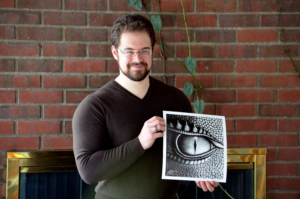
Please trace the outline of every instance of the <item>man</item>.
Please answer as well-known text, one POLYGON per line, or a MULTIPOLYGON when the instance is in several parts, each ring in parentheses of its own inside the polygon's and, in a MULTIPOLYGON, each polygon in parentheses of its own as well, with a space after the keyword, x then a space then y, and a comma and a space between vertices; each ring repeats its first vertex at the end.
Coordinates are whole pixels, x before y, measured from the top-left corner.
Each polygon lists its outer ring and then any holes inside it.
MULTIPOLYGON (((155 34, 151 22, 143 16, 134 14, 120 17, 115 23, 112 29, 112 54, 118 62, 120 73, 118 77, 105 85, 94 93, 86 97, 80 104, 76 110, 73 118, 74 152, 78 169, 83 180, 89 184, 98 182, 96 189, 96 198, 107 199, 117 198, 142 199, 176 198, 176 193, 179 185, 177 181, 161 180, 162 160, 162 139, 166 124, 162 116, 162 110, 192 112, 191 104, 181 91, 148 76, 152 65, 153 53, 155 42, 155 34)), ((212 190, 218 183, 202 182, 195 182, 204 189, 212 190)))

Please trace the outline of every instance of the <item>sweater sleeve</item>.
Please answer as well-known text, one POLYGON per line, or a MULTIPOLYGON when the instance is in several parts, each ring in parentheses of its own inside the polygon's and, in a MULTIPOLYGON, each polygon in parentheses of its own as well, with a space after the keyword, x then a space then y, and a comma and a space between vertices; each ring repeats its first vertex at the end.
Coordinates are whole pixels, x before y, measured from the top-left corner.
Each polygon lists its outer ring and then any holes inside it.
POLYGON ((95 183, 104 180, 109 179, 119 174, 135 162, 144 152, 144 151, 137 137, 134 139, 124 143, 117 147, 111 148, 109 136, 107 132, 105 120, 105 112, 101 104, 100 100, 92 96, 88 96, 80 103, 75 112, 72 120, 73 136, 73 148, 77 167, 80 175, 85 182, 89 184, 95 183))

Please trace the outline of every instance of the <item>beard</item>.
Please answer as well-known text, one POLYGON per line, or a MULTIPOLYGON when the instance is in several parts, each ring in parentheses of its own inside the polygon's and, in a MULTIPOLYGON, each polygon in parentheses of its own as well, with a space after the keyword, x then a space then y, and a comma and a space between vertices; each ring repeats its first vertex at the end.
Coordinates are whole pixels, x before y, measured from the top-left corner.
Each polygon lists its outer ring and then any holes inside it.
POLYGON ((122 70, 121 66, 120 68, 120 62, 119 64, 119 68, 122 73, 131 80, 134 81, 141 81, 145 79, 149 73, 150 71, 150 69, 148 69, 148 64, 144 62, 140 62, 136 63, 131 63, 127 64, 127 70, 126 72, 122 70), (143 69, 142 70, 134 71, 131 70, 131 66, 135 66, 136 65, 142 65, 143 67, 143 69))

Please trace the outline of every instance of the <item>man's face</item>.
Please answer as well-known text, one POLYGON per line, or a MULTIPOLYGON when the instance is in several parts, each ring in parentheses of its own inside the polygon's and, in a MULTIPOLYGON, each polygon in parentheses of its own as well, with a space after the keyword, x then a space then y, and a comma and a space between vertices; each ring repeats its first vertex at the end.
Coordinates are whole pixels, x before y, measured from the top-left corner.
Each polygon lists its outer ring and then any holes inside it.
POLYGON ((130 79, 134 81, 141 81, 145 79, 149 73, 152 65, 153 54, 148 55, 141 55, 138 53, 136 53, 132 56, 127 56, 123 53, 127 51, 131 51, 138 52, 145 50, 153 50, 151 45, 151 41, 149 35, 145 32, 125 32, 121 34, 118 50, 112 45, 112 51, 115 58, 118 62, 120 71, 122 73, 130 79))

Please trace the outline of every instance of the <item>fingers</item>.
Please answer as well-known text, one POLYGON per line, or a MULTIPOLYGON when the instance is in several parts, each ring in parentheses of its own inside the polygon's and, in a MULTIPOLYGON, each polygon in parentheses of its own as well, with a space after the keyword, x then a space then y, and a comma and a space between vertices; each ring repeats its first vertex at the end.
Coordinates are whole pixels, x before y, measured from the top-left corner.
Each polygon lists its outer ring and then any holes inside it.
POLYGON ((156 116, 154 117, 153 117, 147 121, 146 122, 148 127, 151 131, 151 132, 155 133, 160 131, 163 132, 165 131, 165 120, 163 118, 156 116), (156 130, 155 128, 156 126, 156 130))
POLYGON ((202 188, 204 192, 208 191, 209 190, 211 192, 213 192, 215 188, 216 187, 218 186, 218 182, 212 181, 213 182, 207 181, 196 181, 197 186, 200 188, 202 188))

